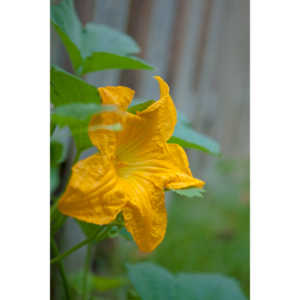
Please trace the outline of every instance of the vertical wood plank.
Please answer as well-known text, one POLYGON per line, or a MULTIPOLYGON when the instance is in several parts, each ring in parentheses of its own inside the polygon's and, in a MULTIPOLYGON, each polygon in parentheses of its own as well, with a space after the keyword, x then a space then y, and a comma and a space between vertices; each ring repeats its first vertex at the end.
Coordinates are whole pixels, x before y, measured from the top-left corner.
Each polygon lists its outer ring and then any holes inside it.
MULTIPOLYGON (((135 39, 140 47, 141 47, 141 51, 138 56, 145 59, 149 43, 149 39, 148 37, 151 24, 150 25, 151 16, 153 5, 153 0, 146 0, 142 1, 138 0, 131 0, 128 19, 127 33, 135 39)), ((137 91, 139 90, 140 80, 140 74, 145 71, 133 70, 127 70, 121 72, 120 83, 130 87, 137 91)))

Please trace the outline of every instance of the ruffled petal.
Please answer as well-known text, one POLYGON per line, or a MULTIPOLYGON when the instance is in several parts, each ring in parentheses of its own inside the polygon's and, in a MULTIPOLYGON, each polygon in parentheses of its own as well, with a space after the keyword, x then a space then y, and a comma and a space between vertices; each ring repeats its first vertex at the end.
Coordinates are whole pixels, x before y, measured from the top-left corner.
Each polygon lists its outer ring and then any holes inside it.
POLYGON ((197 187, 202 188, 205 184, 205 182, 199 179, 193 177, 190 169, 188 159, 186 154, 184 150, 180 145, 176 144, 167 144, 168 156, 166 163, 169 166, 166 168, 169 175, 167 176, 168 178, 165 183, 165 189, 179 189, 191 187, 197 187))
POLYGON ((169 93, 169 88, 166 82, 159 76, 154 77, 158 81, 160 88, 160 99, 141 112, 137 112, 137 115, 141 116, 145 120, 149 123, 156 129, 156 134, 160 134, 165 142, 171 137, 174 131, 177 119, 176 109, 172 99, 169 93))
POLYGON ((104 104, 112 104, 117 105, 120 110, 126 111, 132 100, 134 96, 135 92, 135 91, 127 87, 123 86, 109 86, 107 87, 102 87, 98 88, 98 90, 101 96, 102 102, 104 104))
POLYGON ((121 86, 114 87, 111 86, 107 87, 99 88, 98 90, 101 96, 102 104, 112 104, 117 106, 117 111, 109 111, 103 112, 96 114, 92 117, 88 128, 88 132, 91 142, 100 150, 102 154, 113 159, 115 154, 117 139, 117 135, 116 131, 111 129, 110 126, 118 124, 122 126, 126 119, 127 113, 126 111, 128 106, 131 102, 133 98, 135 92, 129 88, 121 86))
POLYGON ((122 118, 121 114, 117 111, 107 111, 109 112, 104 112, 96 114, 92 117, 88 127, 88 134, 91 141, 94 146, 101 152, 103 156, 105 156, 111 160, 113 160, 116 151, 117 139, 117 132, 109 127, 109 126, 118 124, 122 124, 122 118))
POLYGON ((167 223, 167 215, 165 205, 163 189, 142 178, 135 178, 128 181, 127 186, 129 188, 130 200, 124 208, 123 213, 126 228, 132 235, 140 250, 144 252, 152 252, 161 242, 165 235, 167 223))
POLYGON ((87 222, 101 225, 111 223, 126 204, 127 200, 122 184, 116 174, 114 166, 106 159, 102 155, 98 153, 78 162, 72 169, 72 174, 66 190, 60 199, 58 205, 59 210, 64 214, 87 222))

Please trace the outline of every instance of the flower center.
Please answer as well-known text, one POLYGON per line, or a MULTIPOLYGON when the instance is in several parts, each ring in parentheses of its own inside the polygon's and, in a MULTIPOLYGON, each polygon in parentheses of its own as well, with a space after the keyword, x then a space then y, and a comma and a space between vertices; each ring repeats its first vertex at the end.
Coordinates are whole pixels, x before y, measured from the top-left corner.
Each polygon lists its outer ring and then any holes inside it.
POLYGON ((131 169, 129 163, 122 161, 118 159, 117 158, 115 165, 117 173, 120 177, 124 177, 125 178, 129 176, 131 172, 130 171, 131 169))

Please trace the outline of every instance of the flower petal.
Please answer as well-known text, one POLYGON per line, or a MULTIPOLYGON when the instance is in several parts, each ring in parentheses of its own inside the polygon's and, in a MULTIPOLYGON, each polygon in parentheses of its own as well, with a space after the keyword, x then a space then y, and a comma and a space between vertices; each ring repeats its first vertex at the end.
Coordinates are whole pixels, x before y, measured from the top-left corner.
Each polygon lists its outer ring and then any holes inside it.
POLYGON ((204 181, 194 178, 189 167, 189 164, 187 156, 183 148, 177 144, 167 144, 168 158, 167 162, 168 166, 167 168, 169 175, 167 180, 165 183, 165 188, 170 189, 179 189, 191 187, 197 187, 201 188, 205 185, 204 181))
POLYGON ((117 105, 120 110, 126 111, 132 100, 134 96, 135 92, 135 91, 127 87, 123 86, 108 86, 106 87, 102 87, 98 88, 98 90, 101 96, 102 102, 104 104, 112 104, 117 105))
POLYGON ((109 223, 114 220, 126 203, 127 199, 122 186, 111 163, 100 154, 98 153, 87 158, 79 162, 73 166, 71 178, 63 195, 60 199, 58 205, 59 210, 64 214, 87 222, 101 225, 109 223))
POLYGON ((167 141, 172 135, 175 128, 176 123, 177 119, 176 109, 172 99, 169 93, 169 88, 166 82, 159 76, 154 77, 158 81, 160 88, 160 99, 141 112, 137 112, 137 115, 139 115, 153 126, 162 137, 164 141, 167 141))
POLYGON ((135 92, 131 89, 126 87, 120 86, 115 87, 111 86, 100 88, 98 90, 101 96, 102 102, 104 104, 113 104, 117 106, 119 110, 117 111, 109 111, 96 114, 91 118, 89 125, 88 132, 91 141, 105 156, 113 158, 115 154, 117 139, 117 135, 116 131, 110 129, 108 126, 118 124, 122 125, 126 120, 127 115, 126 111, 128 106, 131 102, 133 98, 135 92))
POLYGON ((93 145, 97 147, 100 152, 105 156, 111 159, 115 156, 117 140, 117 132, 106 126, 113 125, 118 123, 120 124, 122 119, 119 113, 114 111, 110 112, 104 112, 96 114, 92 117, 88 127, 88 134, 91 141, 93 145))
POLYGON ((161 242, 165 235, 167 223, 167 215, 165 205, 163 189, 142 178, 136 178, 134 179, 128 180, 127 188, 130 195, 130 199, 123 210, 123 216, 125 221, 125 225, 127 229, 132 235, 140 250, 144 252, 152 252, 161 242))
POLYGON ((164 148, 166 143, 161 139, 161 136, 155 133, 155 127, 153 127, 151 122, 148 122, 140 116, 129 113, 127 113, 126 122, 123 123, 123 130, 118 133, 117 157, 121 161, 127 162, 129 164, 138 162, 143 161, 145 156, 153 154, 157 154, 163 151, 161 148, 164 148))

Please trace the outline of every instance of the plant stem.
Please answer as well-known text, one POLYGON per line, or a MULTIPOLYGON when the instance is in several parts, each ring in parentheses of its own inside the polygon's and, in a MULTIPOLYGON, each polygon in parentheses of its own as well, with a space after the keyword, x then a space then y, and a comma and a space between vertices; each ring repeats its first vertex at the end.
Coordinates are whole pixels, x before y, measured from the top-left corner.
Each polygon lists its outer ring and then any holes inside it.
POLYGON ((89 271, 91 263, 92 251, 92 245, 88 243, 86 252, 85 263, 83 272, 82 283, 82 300, 88 300, 88 295, 87 282, 89 278, 89 271))
MULTIPOLYGON (((59 270, 62 280, 64 288, 65 294, 67 300, 68 300, 72 299, 70 298, 69 287, 67 279, 64 268, 63 263, 60 261, 58 266, 59 270)), ((59 255, 59 251, 55 241, 51 236, 51 247, 55 255, 59 255)))
POLYGON ((98 232, 92 236, 81 242, 65 252, 57 256, 51 260, 51 264, 59 262, 60 260, 74 252, 79 249, 88 244, 92 241, 97 237, 98 240, 100 240, 104 239, 109 229, 109 226, 105 226, 100 232, 98 232))

